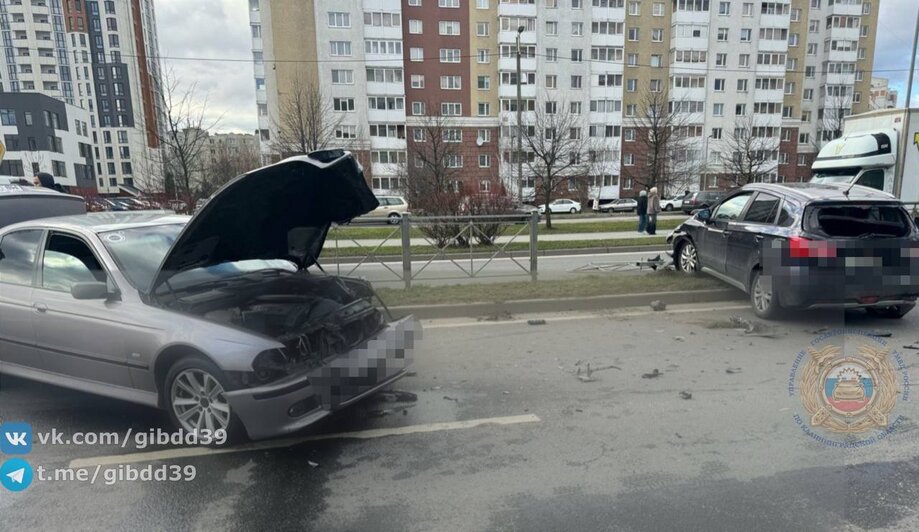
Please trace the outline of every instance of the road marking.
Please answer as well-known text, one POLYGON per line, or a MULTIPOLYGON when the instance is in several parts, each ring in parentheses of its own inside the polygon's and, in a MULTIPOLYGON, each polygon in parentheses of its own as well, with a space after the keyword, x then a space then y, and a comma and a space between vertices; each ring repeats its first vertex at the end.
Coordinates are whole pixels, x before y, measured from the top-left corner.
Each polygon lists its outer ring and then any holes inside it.
POLYGON ((617 312, 613 310, 603 314, 591 313, 579 314, 568 316, 550 317, 546 318, 534 313, 531 318, 496 321, 479 321, 452 323, 436 323, 442 320, 431 320, 424 324, 424 330, 458 328, 482 326, 495 326, 525 324, 531 319, 541 319, 548 323, 621 317, 634 317, 650 315, 665 315, 715 311, 738 310, 747 309, 750 305, 730 305, 732 306, 678 308, 662 311, 649 311, 617 312))
POLYGON ((484 418, 452 422, 443 422, 349 432, 298 437, 250 443, 232 447, 220 448, 192 447, 168 449, 155 451, 97 457, 71 460, 68 467, 74 469, 186 458, 275 449, 288 447, 308 442, 336 439, 368 439, 402 435, 466 429, 487 425, 507 425, 540 422, 540 418, 532 413, 524 415, 484 418))

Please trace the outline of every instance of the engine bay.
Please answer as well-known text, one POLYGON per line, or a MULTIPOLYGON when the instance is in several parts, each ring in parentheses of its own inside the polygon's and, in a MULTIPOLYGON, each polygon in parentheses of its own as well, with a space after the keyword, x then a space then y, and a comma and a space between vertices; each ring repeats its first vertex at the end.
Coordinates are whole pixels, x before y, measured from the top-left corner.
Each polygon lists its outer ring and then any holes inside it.
POLYGON ((287 373, 303 368, 320 366, 328 359, 353 348, 374 335, 386 324, 385 318, 372 302, 375 294, 369 284, 361 280, 297 274, 257 282, 232 285, 186 295, 176 300, 175 305, 209 320, 244 328, 276 339, 286 347, 264 362, 266 370, 287 373))

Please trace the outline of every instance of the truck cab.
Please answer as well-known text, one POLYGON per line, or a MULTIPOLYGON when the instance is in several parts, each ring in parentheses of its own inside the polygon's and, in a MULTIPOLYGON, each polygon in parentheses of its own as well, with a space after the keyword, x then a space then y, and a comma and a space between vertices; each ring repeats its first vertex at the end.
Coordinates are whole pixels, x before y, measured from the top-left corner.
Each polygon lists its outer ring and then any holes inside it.
POLYGON ((827 184, 856 184, 894 194, 895 178, 895 170, 897 162, 897 132, 893 130, 880 130, 878 131, 853 133, 831 141, 821 149, 812 167, 813 172, 812 183, 827 184))

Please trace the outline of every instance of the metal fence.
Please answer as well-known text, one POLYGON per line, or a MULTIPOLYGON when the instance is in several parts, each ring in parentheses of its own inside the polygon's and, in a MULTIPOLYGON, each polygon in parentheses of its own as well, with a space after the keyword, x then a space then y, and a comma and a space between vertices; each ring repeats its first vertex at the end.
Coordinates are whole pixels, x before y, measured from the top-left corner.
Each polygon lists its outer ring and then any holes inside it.
MULTIPOLYGON (((326 268, 334 264, 338 276, 360 276, 368 271, 368 265, 374 265, 377 272, 382 271, 385 278, 373 280, 402 282, 405 288, 411 288, 413 281, 431 279, 423 274, 432 270, 435 264, 443 270, 442 266, 447 265, 454 278, 504 277, 527 276, 534 282, 538 277, 538 262, 537 258, 539 215, 535 211, 531 214, 509 215, 424 216, 403 215, 398 224, 374 223, 357 223, 332 227, 326 240, 326 250, 335 249, 334 256, 324 260, 326 268), (511 264, 510 273, 493 271, 497 259, 506 259, 511 264), (381 229, 376 237, 360 238, 359 229, 369 227, 381 229), (526 243, 523 249, 517 249, 519 243, 526 243)), ((438 277, 442 280, 452 277, 438 277)))

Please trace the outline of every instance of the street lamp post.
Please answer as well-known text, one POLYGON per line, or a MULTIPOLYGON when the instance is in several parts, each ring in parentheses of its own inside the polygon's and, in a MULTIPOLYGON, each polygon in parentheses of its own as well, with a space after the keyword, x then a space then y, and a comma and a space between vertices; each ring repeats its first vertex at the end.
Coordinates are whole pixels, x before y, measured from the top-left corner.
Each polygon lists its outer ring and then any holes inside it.
POLYGON ((522 125, 522 92, 521 85, 522 81, 521 68, 521 52, 520 47, 521 35, 524 30, 524 26, 519 26, 517 31, 516 42, 516 67, 517 85, 516 89, 517 93, 517 107, 516 111, 517 129, 517 200, 522 203, 523 202, 522 193, 522 136, 523 132, 522 125))

